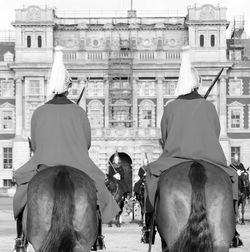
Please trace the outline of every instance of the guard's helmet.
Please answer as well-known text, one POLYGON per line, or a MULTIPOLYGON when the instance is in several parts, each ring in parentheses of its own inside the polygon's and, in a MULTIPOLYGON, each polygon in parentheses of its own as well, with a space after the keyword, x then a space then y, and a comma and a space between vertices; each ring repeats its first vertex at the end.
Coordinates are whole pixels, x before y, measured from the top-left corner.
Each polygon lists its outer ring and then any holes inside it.
POLYGON ((235 153, 233 159, 235 163, 238 163, 239 161, 239 157, 238 153, 235 153))
POLYGON ((72 83, 72 81, 67 70, 66 70, 65 66, 63 62, 63 48, 60 46, 56 46, 58 47, 55 47, 54 59, 49 82, 47 90, 47 94, 48 100, 52 95, 65 93, 71 87, 72 83))

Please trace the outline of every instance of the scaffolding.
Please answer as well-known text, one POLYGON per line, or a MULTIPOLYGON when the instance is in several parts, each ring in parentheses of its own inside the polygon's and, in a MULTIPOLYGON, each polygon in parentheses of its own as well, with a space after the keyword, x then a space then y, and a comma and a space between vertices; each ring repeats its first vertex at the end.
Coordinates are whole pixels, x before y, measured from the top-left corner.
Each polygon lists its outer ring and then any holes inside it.
POLYGON ((130 33, 129 38, 125 40, 120 38, 119 50, 115 51, 110 49, 109 51, 108 64, 108 71, 109 93, 109 127, 123 126, 128 128, 133 127, 133 88, 132 84, 133 68, 133 52, 131 44, 130 33))
POLYGON ((241 38, 244 31, 244 25, 245 23, 244 16, 237 16, 239 17, 234 17, 233 26, 232 24, 231 33, 231 39, 239 39, 241 38))

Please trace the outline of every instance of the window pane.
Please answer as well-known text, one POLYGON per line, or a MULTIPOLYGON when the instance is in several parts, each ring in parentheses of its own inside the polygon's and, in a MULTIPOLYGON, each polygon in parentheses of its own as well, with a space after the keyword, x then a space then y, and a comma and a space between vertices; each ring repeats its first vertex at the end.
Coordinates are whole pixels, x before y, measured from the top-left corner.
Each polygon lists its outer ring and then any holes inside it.
POLYGON ((240 147, 238 146, 233 146, 235 147, 231 147, 231 161, 232 163, 234 159, 234 155, 237 154, 238 154, 239 158, 240 156, 240 147))
POLYGON ((2 80, 0 84, 0 96, 3 97, 13 97, 14 95, 13 84, 13 80, 2 80))
POLYGON ((30 48, 31 46, 31 36, 27 36, 27 47, 30 48))
POLYGON ((3 163, 4 169, 12 169, 12 148, 3 148, 3 163))
POLYGON ((241 114, 241 110, 237 110, 235 109, 231 111, 231 128, 240 128, 240 121, 241 117, 240 119, 241 114))
POLYGON ((29 94, 32 95, 40 95, 41 91, 40 86, 40 81, 38 80, 30 80, 29 83, 29 94))
POLYGON ((168 80, 170 81, 166 81, 164 84, 163 89, 163 94, 166 95, 174 95, 176 86, 177 86, 177 82, 179 81, 176 80, 168 80))
POLYGON ((214 47, 215 45, 215 35, 211 35, 210 41, 211 47, 214 47))
POLYGON ((42 37, 40 36, 38 36, 38 48, 41 48, 42 46, 42 37))
POLYGON ((203 47, 204 45, 204 35, 200 35, 200 46, 203 47))
POLYGON ((2 121, 3 129, 12 129, 13 127, 13 112, 11 111, 3 111, 2 114, 2 121))

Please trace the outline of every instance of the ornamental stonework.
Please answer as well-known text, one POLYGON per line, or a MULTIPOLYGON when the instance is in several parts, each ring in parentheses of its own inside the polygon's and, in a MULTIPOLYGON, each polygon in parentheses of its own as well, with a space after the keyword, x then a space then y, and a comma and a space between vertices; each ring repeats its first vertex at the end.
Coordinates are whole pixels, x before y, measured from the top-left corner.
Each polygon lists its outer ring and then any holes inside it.
POLYGON ((203 20, 211 20, 215 19, 215 12, 213 7, 211 6, 204 6, 201 11, 200 14, 200 19, 203 20))
POLYGON ((37 21, 41 20, 41 10, 37 7, 32 7, 28 9, 26 16, 26 20, 29 21, 37 21))

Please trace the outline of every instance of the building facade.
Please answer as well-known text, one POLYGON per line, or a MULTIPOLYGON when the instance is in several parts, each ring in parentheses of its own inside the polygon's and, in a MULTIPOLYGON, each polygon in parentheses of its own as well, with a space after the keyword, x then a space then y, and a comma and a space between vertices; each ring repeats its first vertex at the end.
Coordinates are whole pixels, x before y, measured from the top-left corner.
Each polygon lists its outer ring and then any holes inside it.
MULTIPOLYGON (((237 61, 229 57, 231 50, 227 44, 226 33, 229 23, 226 19, 226 8, 204 5, 199 7, 188 7, 186 16, 167 17, 136 17, 136 11, 128 11, 127 16, 118 18, 112 17, 59 17, 54 9, 32 6, 16 10, 16 17, 13 23, 15 30, 15 40, 11 42, 0 42, 0 132, 0 187, 10 187, 13 172, 29 159, 30 153, 27 139, 30 134, 30 122, 33 111, 46 102, 46 89, 53 60, 54 46, 61 45, 64 49, 64 61, 73 81, 72 89, 69 98, 76 101, 81 93, 82 88, 86 87, 80 105, 87 111, 92 130, 92 145, 89 152, 92 159, 105 173, 108 168, 108 164, 117 150, 122 159, 127 178, 132 184, 138 179, 137 173, 147 153, 149 161, 155 161, 161 153, 160 138, 160 121, 166 104, 174 98, 174 91, 178 80, 181 58, 181 46, 190 45, 193 63, 201 78, 201 94, 205 93, 222 66, 224 71, 208 98, 216 107, 221 123, 220 141, 229 163, 234 152, 239 152, 243 163, 250 167, 250 68, 249 59, 245 57, 237 61)), ((234 56, 237 50, 233 49, 234 56)))

